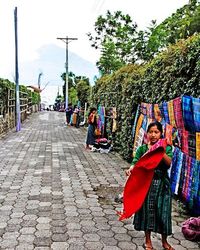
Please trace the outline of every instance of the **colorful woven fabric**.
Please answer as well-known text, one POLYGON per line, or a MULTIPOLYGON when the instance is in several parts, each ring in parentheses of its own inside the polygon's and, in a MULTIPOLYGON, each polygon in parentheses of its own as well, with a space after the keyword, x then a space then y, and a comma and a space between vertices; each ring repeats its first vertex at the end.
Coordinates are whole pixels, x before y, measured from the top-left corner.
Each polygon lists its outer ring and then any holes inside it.
POLYGON ((118 212, 119 216, 119 220, 123 220, 128 218, 132 216, 135 212, 139 210, 143 203, 150 186, 154 174, 154 170, 158 165, 163 157, 167 144, 165 139, 161 139, 163 140, 160 140, 136 162, 133 169, 131 174, 128 179, 125 185, 123 195, 123 210, 122 212, 118 212))
POLYGON ((174 115, 174 111, 173 100, 172 100, 168 102, 168 106, 169 120, 170 120, 169 124, 170 124, 174 127, 176 127, 175 116, 174 115))
POLYGON ((170 145, 172 145, 172 132, 173 126, 169 124, 166 124, 165 129, 165 138, 167 139, 167 143, 170 145))
POLYGON ((195 185, 192 190, 196 191, 194 195, 193 204, 193 210, 192 208, 193 214, 194 214, 198 216, 200 216, 200 161, 196 161, 195 175, 194 173, 193 177, 194 175, 194 180, 193 184, 195 185))
POLYGON ((148 120, 147 115, 145 115, 142 122, 142 125, 141 125, 144 130, 146 131, 147 129, 147 122, 148 120))
POLYGON ((193 132, 195 132, 195 128, 193 115, 192 98, 191 96, 182 96, 182 106, 183 116, 184 126, 186 130, 193 132))
POLYGON ((189 131, 188 136, 188 152, 189 156, 196 158, 196 133, 190 133, 189 131))
POLYGON ((189 154, 188 145, 188 136, 189 132, 187 130, 183 129, 184 130, 180 130, 179 133, 181 136, 181 148, 182 152, 183 152, 188 155, 189 154))
POLYGON ((154 104, 154 116, 157 121, 161 122, 162 118, 160 108, 159 110, 159 105, 158 104, 154 104))
POLYGON ((138 105, 137 108, 134 119, 134 121, 132 129, 132 136, 133 142, 135 137, 136 132, 136 128, 138 119, 140 114, 140 105, 138 105))
POLYGON ((138 147, 140 147, 143 143, 144 136, 145 134, 145 130, 141 127, 139 131, 138 136, 137 136, 135 145, 134 152, 136 151, 138 147))
POLYGON ((117 117, 117 112, 116 107, 113 107, 112 110, 112 133, 115 133, 117 130, 117 119, 116 121, 117 117))
POLYGON ((193 192, 192 188, 193 184, 193 177, 195 169, 196 165, 195 167, 196 160, 194 158, 190 157, 191 158, 190 161, 190 173, 188 185, 188 188, 186 192, 186 201, 189 203, 192 198, 193 200, 193 192))
POLYGON ((175 147, 172 160, 171 169, 170 179, 172 191, 174 194, 178 195, 178 191, 179 187, 180 178, 182 166, 183 154, 179 148, 175 147))
POLYGON ((154 119, 154 109, 153 104, 149 104, 147 105, 148 111, 149 112, 146 114, 150 114, 147 116, 151 119, 154 119))
POLYGON ((182 195, 185 201, 187 201, 187 197, 189 184, 191 172, 191 158, 190 156, 186 156, 185 174, 185 177, 183 182, 182 195))
POLYGON ((173 100, 174 114, 176 125, 177 128, 179 128, 183 129, 184 127, 184 125, 182 113, 182 105, 181 101, 182 99, 183 98, 179 97, 177 98, 176 98, 173 100))
POLYGON ((200 132, 200 98, 196 98, 192 97, 192 104, 193 114, 194 124, 196 132, 200 132))
POLYGON ((135 135, 133 149, 133 154, 136 150, 136 142, 138 138, 139 132, 140 129, 143 121, 144 115, 142 114, 140 114, 138 118, 135 132, 135 135))
POLYGON ((147 115, 147 103, 142 102, 140 106, 140 111, 143 115, 147 115))
POLYGON ((200 133, 197 132, 196 135, 196 160, 200 161, 200 133))
POLYGON ((168 103, 167 102, 163 102, 162 105, 163 109, 160 110, 163 111, 163 116, 166 123, 170 124, 170 122, 168 110, 168 103))
POLYGON ((182 162, 182 166, 181 171, 179 184, 178 191, 179 198, 180 196, 182 199, 182 191, 184 183, 186 172, 185 174, 186 168, 186 154, 183 154, 182 162))

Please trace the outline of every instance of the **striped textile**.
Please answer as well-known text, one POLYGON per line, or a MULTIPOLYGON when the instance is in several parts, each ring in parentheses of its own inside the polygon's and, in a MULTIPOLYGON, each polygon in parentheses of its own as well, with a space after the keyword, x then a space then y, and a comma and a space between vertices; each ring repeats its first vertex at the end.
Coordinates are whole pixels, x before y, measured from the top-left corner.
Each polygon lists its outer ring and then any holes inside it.
POLYGON ((141 127, 143 121, 144 115, 142 114, 140 114, 138 118, 135 132, 135 136, 133 146, 133 153, 137 152, 136 151, 136 142, 138 139, 139 131, 141 127))
POLYGON ((185 174, 186 170, 186 163, 187 165, 186 161, 187 155, 185 154, 183 154, 182 161, 182 166, 180 176, 180 178, 178 190, 178 194, 181 198, 182 196, 182 192, 185 178, 186 172, 185 174))
POLYGON ((178 195, 178 191, 179 187, 180 177, 181 173, 182 165, 183 154, 179 148, 175 147, 172 160, 171 168, 170 179, 172 192, 177 195, 178 195))
POLYGON ((136 141, 134 151, 135 152, 139 146, 140 147, 143 143, 144 136, 145 134, 145 130, 141 127, 139 130, 139 131, 136 141))
POLYGON ((157 121, 161 122, 162 118, 160 108, 159 110, 159 105, 158 104, 154 104, 154 116, 157 121))
POLYGON ((147 115, 147 103, 142 102, 140 106, 140 111, 143 115, 147 115))
POLYGON ((185 201, 187 201, 187 196, 189 183, 190 179, 191 171, 191 158, 190 156, 186 156, 185 174, 185 177, 183 181, 182 195, 185 201))
POLYGON ((153 104, 149 104, 147 105, 148 109, 148 116, 150 119, 154 119, 154 109, 153 104))
POLYGON ((170 145, 172 145, 172 132, 173 128, 172 125, 168 124, 166 124, 165 129, 165 138, 167 139, 167 143, 170 145))
POLYGON ((196 214, 198 217, 200 214, 200 161, 196 161, 195 174, 192 176, 194 176, 194 180, 193 184, 195 185, 192 190, 197 191, 194 193, 193 206, 193 210, 192 210, 194 214, 196 214))
POLYGON ((168 106, 169 120, 170 120, 169 124, 170 124, 174 127, 176 127, 175 116, 174 115, 174 111, 173 100, 171 100, 168 102, 168 106))
POLYGON ((170 124, 170 122, 168 110, 168 103, 167 102, 163 102, 162 104, 162 108, 161 111, 163 112, 162 115, 166 123, 170 124))
POLYGON ((132 129, 132 138, 134 141, 135 136, 136 126, 137 126, 137 122, 140 112, 140 105, 138 105, 137 108, 134 119, 134 121, 132 129))
POLYGON ((190 96, 182 96, 182 106, 183 116, 184 126, 186 130, 193 132, 195 132, 194 120, 193 116, 192 99, 192 97, 190 96))
POLYGON ((183 129, 184 127, 184 125, 182 113, 182 104, 181 102, 182 98, 180 97, 176 98, 173 101, 174 115, 176 123, 177 128, 179 128, 183 129))
POLYGON ((190 133, 189 131, 188 136, 188 152, 189 156, 196 158, 196 133, 190 133))
POLYGON ((145 115, 142 122, 142 125, 141 125, 144 130, 146 131, 147 129, 147 123, 148 119, 146 115, 145 115))
POLYGON ((200 133, 197 132, 196 135, 196 160, 200 161, 200 133))
POLYGON ((194 124, 196 132, 200 132, 200 98, 196 98, 192 97, 192 102, 193 114, 194 124))
POLYGON ((181 137, 181 149, 183 153, 188 154, 189 154, 188 143, 188 136, 189 132, 187 130, 183 129, 182 131, 181 129, 179 133, 181 137))
POLYGON ((188 183, 188 188, 186 192, 186 200, 189 204, 190 201, 193 197, 192 188, 192 186, 193 182, 192 184, 194 172, 196 165, 195 167, 196 160, 194 158, 190 157, 191 158, 190 165, 191 166, 190 169, 190 173, 188 183))

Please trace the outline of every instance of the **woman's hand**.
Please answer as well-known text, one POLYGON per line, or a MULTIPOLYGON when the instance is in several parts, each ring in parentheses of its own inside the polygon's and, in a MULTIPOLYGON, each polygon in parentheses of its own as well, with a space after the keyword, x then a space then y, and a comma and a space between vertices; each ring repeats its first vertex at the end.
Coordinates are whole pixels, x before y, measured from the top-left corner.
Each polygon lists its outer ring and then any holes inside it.
POLYGON ((126 176, 130 176, 131 173, 134 167, 135 166, 131 166, 129 169, 125 170, 125 172, 126 176))

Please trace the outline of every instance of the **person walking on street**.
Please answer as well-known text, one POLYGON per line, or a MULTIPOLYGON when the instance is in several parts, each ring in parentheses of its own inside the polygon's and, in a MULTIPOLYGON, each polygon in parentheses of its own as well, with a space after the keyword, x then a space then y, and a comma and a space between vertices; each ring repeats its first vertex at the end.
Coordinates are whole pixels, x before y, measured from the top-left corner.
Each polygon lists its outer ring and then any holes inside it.
POLYGON ((97 109, 93 107, 90 111, 88 117, 88 126, 86 140, 86 149, 91 149, 92 145, 96 144, 95 143, 95 131, 97 124, 97 120, 96 113, 97 109))
MULTIPOLYGON (((151 232, 153 232, 161 234, 162 240, 162 245, 165 250, 174 250, 174 248, 168 243, 167 239, 168 235, 172 235, 171 209, 171 203, 172 196, 169 177, 168 172, 171 163, 172 153, 172 147, 169 145, 167 145, 162 159, 154 170, 153 177, 149 189, 142 205, 140 209, 134 214, 134 218, 133 222, 135 230, 141 231, 145 231, 145 242, 143 246, 145 250, 152 250, 153 248, 151 238, 151 232)), ((162 124, 156 121, 149 124, 147 131, 149 142, 148 144, 144 144, 137 149, 135 156, 133 160, 130 168, 126 171, 126 175, 130 176, 134 168, 134 166, 145 153, 155 144, 162 138, 163 129, 162 128, 162 124)))

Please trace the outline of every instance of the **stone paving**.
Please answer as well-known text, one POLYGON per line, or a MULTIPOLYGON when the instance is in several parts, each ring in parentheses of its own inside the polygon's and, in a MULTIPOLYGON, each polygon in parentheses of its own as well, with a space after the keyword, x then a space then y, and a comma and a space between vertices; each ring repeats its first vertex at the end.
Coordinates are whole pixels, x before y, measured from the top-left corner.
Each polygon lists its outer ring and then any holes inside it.
MULTIPOLYGON (((143 249, 144 236, 143 232, 138 232, 133 229, 131 218, 120 223, 115 211, 121 209, 121 204, 115 203, 114 198, 121 190, 125 180, 124 170, 129 165, 113 152, 103 154, 86 151, 84 145, 86 130, 82 128, 66 127, 64 124, 65 114, 51 111, 33 114, 23 125, 20 132, 12 131, 0 139, 0 250, 29 250, 34 249, 46 250, 50 249, 55 250, 103 249, 108 250, 127 249, 143 249)), ((199 244, 186 240, 181 232, 181 224, 188 216, 180 216, 178 203, 174 201, 173 210, 173 234, 168 241, 178 250, 188 249, 193 250, 199 249, 199 244)), ((154 249, 162 249, 159 235, 152 234, 154 249)))

